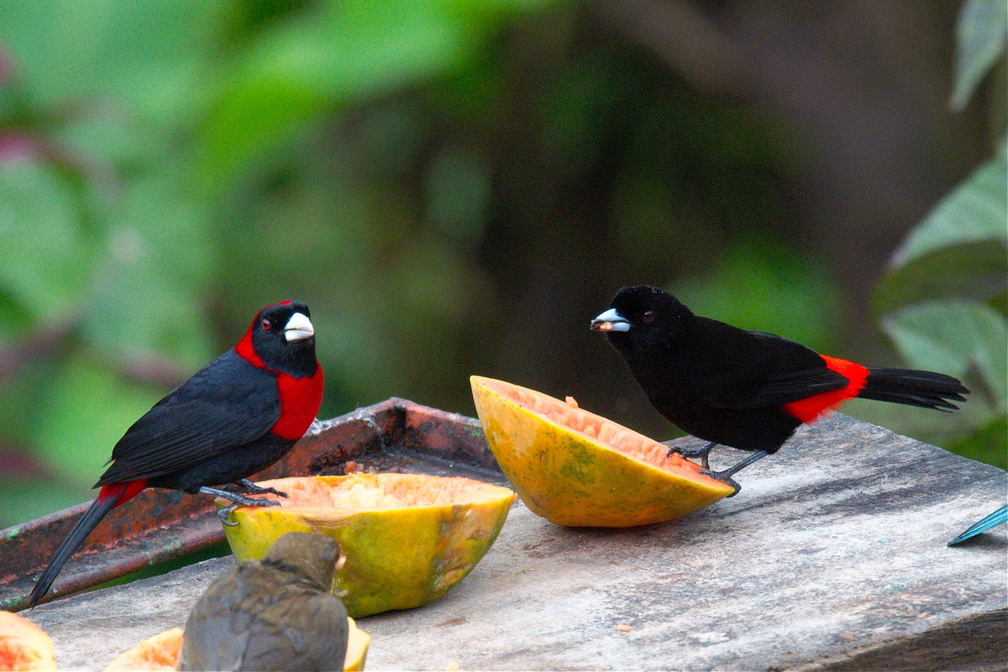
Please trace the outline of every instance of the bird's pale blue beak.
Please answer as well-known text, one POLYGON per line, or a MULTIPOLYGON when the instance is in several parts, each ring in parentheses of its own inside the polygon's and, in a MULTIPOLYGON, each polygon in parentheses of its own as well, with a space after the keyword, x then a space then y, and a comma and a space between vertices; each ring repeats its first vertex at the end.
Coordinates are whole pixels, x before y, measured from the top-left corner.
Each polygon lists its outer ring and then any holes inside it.
POLYGON ((630 322, 620 315, 613 307, 595 317, 590 324, 590 329, 594 331, 608 332, 612 331, 621 332, 625 332, 630 330, 631 326, 630 322))

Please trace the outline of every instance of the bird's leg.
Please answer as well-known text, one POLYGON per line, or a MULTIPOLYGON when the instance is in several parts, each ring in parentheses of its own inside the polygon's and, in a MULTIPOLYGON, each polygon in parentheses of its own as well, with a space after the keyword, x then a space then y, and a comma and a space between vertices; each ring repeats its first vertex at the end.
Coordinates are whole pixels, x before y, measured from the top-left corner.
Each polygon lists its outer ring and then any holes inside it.
POLYGON ((225 499, 232 502, 232 504, 219 510, 217 514, 220 518, 223 524, 229 526, 234 526, 238 524, 237 522, 229 522, 229 517, 232 512, 240 506, 277 506, 281 503, 277 501, 264 498, 254 498, 238 493, 231 492, 227 490, 203 486, 199 488, 199 493, 211 495, 225 499))
POLYGON ((240 479, 234 484, 241 488, 244 493, 249 494, 272 494, 286 498, 288 497, 287 493, 275 489, 271 487, 262 487, 247 479, 240 479))
POLYGON ((695 446, 672 446, 670 441, 662 443, 669 448, 668 454, 677 453, 686 458, 694 458, 699 457, 701 460, 701 466, 705 469, 709 469, 709 454, 711 450, 719 444, 713 441, 706 442, 699 447, 695 446))
POLYGON ((738 494, 741 488, 740 485, 731 478, 737 472, 769 454, 766 450, 759 450, 747 457, 728 469, 721 471, 713 472, 708 469, 701 470, 701 473, 717 480, 721 480, 730 485, 734 488, 734 492, 729 497, 738 494))

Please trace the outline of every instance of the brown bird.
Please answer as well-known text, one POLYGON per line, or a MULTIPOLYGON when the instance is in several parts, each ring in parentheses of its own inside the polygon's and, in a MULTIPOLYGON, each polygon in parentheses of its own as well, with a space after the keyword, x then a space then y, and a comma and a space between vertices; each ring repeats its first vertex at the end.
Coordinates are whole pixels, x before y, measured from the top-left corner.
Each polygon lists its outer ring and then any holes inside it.
POLYGON ((342 603, 329 593, 341 554, 335 541, 322 535, 293 532, 279 538, 261 561, 247 561, 216 580, 201 597, 191 612, 186 626, 179 664, 180 670, 343 670, 348 638, 347 613, 342 603))

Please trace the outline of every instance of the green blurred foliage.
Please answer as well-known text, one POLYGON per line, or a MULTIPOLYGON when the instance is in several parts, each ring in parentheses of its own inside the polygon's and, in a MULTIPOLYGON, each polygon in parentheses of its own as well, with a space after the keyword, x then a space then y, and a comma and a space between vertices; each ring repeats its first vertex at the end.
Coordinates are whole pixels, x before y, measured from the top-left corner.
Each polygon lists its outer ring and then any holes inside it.
MULTIPOLYGON (((588 372, 608 350, 585 326, 620 285, 644 281, 669 286, 699 312, 842 352, 844 289, 829 264, 815 253, 794 207, 795 141, 785 123, 734 100, 700 95, 637 47, 592 33, 579 3, 542 0, 94 0, 0 3, 0 464, 0 527, 87 499, 116 440, 153 402, 239 338, 260 306, 290 297, 311 304, 327 383, 322 415, 326 418, 394 395, 472 415, 467 375, 486 372, 556 393, 592 396, 608 371, 588 372)), ((997 196, 1004 158, 967 181, 962 204, 952 195, 910 240, 877 294, 877 312, 910 364, 954 366, 986 380, 989 394, 952 432, 931 417, 896 427, 991 460, 967 438, 997 436, 998 357, 1005 309, 1003 240, 972 193, 997 196), (937 326, 953 319, 972 325, 955 348, 937 326), (933 308, 924 299, 959 302, 933 308)), ((977 39, 976 56, 960 56, 962 98, 974 90, 990 62, 990 38, 977 39)))
POLYGON ((964 109, 982 80, 1004 55, 1006 44, 1006 25, 1008 25, 1008 5, 1000 0, 966 0, 962 5, 957 26, 957 47, 956 80, 951 102, 954 109, 964 109))
MULTIPOLYGON (((894 254, 891 269, 879 284, 875 299, 876 310, 882 315, 882 327, 909 365, 918 368, 932 367, 963 379, 972 391, 967 410, 942 425, 940 439, 960 454, 1008 469, 1008 298, 1008 142, 1004 137, 1003 108, 1000 135, 993 156, 947 196, 913 229, 894 254)), ((1003 1, 967 0, 961 8, 958 24, 957 76, 951 106, 962 110, 980 82, 1005 57, 1008 11, 1003 1)), ((989 106, 996 107, 1001 101, 992 96, 989 106)))

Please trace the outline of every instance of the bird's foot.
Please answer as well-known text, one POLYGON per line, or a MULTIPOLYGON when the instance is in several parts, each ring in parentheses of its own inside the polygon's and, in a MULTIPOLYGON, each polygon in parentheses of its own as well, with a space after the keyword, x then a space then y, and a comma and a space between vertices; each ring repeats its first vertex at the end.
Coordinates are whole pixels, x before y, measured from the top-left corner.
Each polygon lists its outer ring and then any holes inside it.
POLYGON ((700 473, 724 482, 733 487, 734 491, 729 497, 735 496, 739 492, 741 488, 739 484, 731 478, 735 473, 768 455, 767 450, 758 450, 728 469, 721 471, 714 472, 706 468, 701 470, 700 473))
POLYGON ((731 476, 730 470, 715 472, 705 468, 698 472, 701 474, 717 480, 722 481, 729 485, 733 488, 733 492, 725 497, 733 497, 738 494, 741 489, 741 487, 731 476))
POLYGON ((253 494, 273 494, 282 497, 287 498, 288 494, 271 487, 262 487, 247 479, 241 479, 234 484, 241 488, 244 493, 253 494))
POLYGON ((239 523, 229 521, 230 514, 237 508, 241 506, 279 506, 281 502, 265 498, 256 498, 222 489, 204 486, 199 489, 200 493, 214 496, 229 500, 233 503, 217 511, 217 515, 225 526, 235 526, 239 523))
POLYGON ((669 448, 667 456, 673 453, 677 453, 685 458, 700 458, 701 462, 701 466, 705 469, 709 469, 709 453, 718 443, 711 441, 706 442, 700 446, 685 446, 671 445, 671 441, 662 443, 669 448))
POLYGON ((217 511, 217 514, 223 525, 230 527, 237 526, 238 522, 233 522, 229 520, 231 514, 237 507, 241 505, 240 503, 232 503, 232 504, 217 511))

